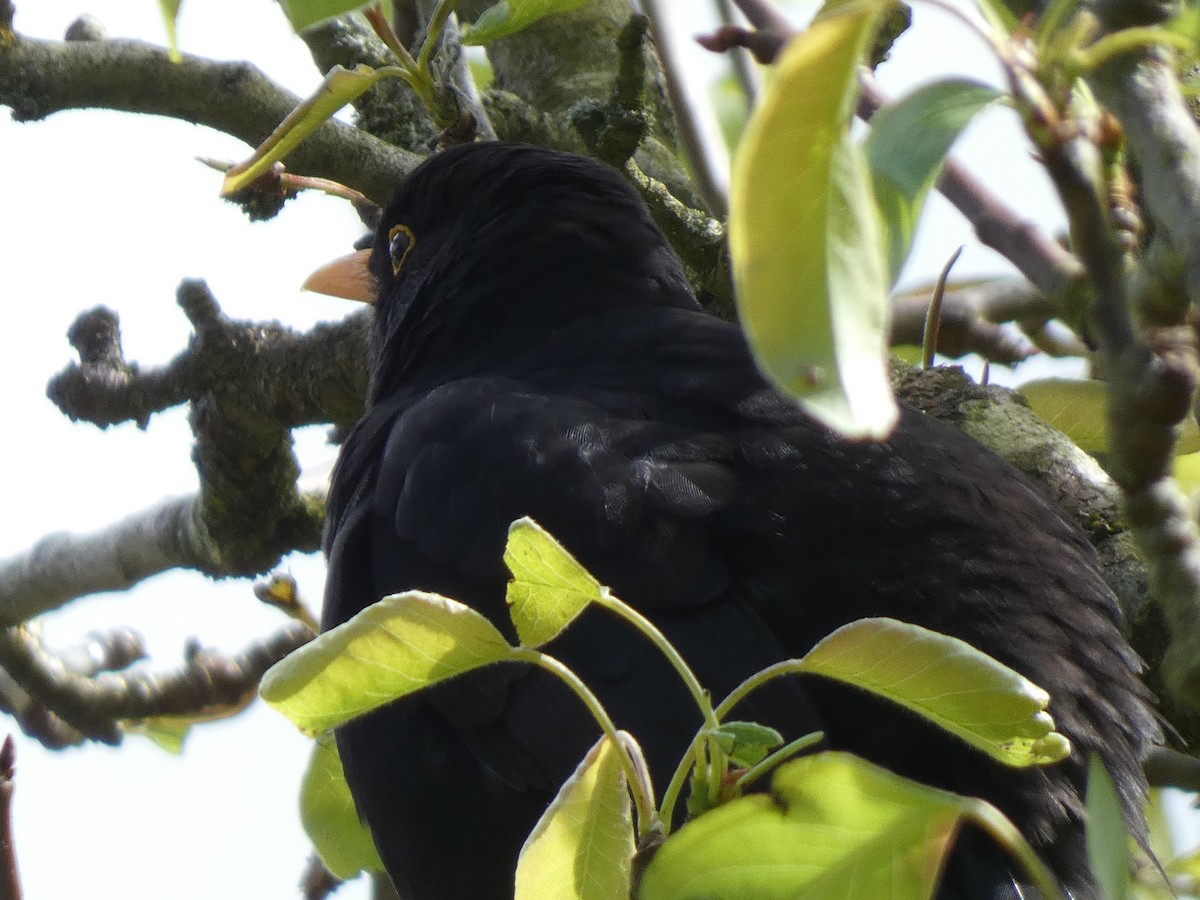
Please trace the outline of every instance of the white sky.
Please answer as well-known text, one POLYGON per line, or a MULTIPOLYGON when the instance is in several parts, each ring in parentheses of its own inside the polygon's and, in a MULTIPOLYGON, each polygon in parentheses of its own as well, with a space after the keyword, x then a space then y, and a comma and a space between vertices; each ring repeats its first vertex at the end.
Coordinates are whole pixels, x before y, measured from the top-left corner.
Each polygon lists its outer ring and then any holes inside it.
MULTIPOLYGON (((165 497, 196 490, 184 409, 156 415, 144 433, 128 425, 104 431, 67 422, 43 396, 47 379, 74 358, 64 332, 80 311, 104 303, 120 313, 126 358, 146 367, 164 363, 185 346, 190 329, 173 298, 180 277, 204 277, 231 318, 280 319, 299 328, 347 314, 346 302, 299 294, 297 287, 314 264, 345 251, 362 230, 345 204, 323 197, 301 197, 269 224, 250 225, 238 210, 218 199, 219 177, 192 157, 242 158, 249 149, 229 137, 186 123, 103 112, 65 112, 40 123, 16 124, 0 113, 0 158, 5 174, 2 256, 9 326, 0 331, 0 419, 10 431, 0 447, 5 513, 0 519, 0 558, 23 551, 47 531, 96 529, 165 497)), ((133 736, 119 749, 90 747, 52 754, 17 733, 16 840, 26 894, 30 900, 74 896, 105 900, 293 897, 309 849, 296 817, 296 788, 309 745, 283 718, 258 704, 237 719, 196 730, 178 759, 133 736)), ((144 634, 160 668, 176 664, 187 636, 231 652, 283 623, 280 615, 257 604, 246 581, 213 585, 195 574, 175 572, 151 580, 129 594, 88 598, 45 620, 50 643, 72 643, 90 629, 128 623, 144 634)), ((185 2, 179 36, 185 51, 222 58, 250 58, 291 90, 305 95, 321 80, 301 43, 269 0, 185 2)), ((963 141, 962 155, 1032 217, 1059 229, 1062 219, 1044 178, 1016 138, 1011 113, 997 110, 963 141)), ((997 79, 983 43, 937 11, 918 7, 918 39, 906 38, 880 76, 897 93, 919 79, 957 71, 997 79)), ((90 11, 106 25, 110 36, 163 40, 154 0, 25 0, 17 8, 16 29, 23 35, 57 39, 77 14, 90 11)), ((959 243, 967 245, 957 273, 996 272, 1001 266, 938 197, 908 273, 914 279, 932 279, 959 243)), ((310 602, 320 602, 323 565, 312 556, 288 562, 310 602)), ((319 428, 298 437, 303 464, 320 469, 334 457, 319 428)), ((695 32, 697 0, 678 0, 695 32)), ((342 890, 338 897, 365 897, 363 884, 342 890)))

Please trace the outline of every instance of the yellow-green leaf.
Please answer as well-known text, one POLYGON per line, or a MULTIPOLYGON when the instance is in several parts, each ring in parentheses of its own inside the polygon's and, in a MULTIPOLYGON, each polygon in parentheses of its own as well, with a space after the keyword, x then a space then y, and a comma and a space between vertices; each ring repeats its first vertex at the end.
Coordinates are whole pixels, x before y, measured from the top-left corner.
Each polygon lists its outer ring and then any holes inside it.
POLYGON ((971 80, 954 78, 940 80, 923 86, 904 98, 881 109, 873 118, 865 147, 873 178, 875 195, 881 211, 890 270, 890 284, 894 282, 907 258, 925 200, 940 174, 947 154, 960 133, 978 113, 1002 95, 995 88, 971 80))
POLYGON ((523 646, 538 647, 553 639, 564 629, 591 603, 600 598, 603 587, 559 542, 532 519, 524 517, 511 524, 503 559, 514 577, 508 585, 506 597, 511 616, 523 646))
POLYGON ((635 849, 630 798, 620 756, 623 750, 603 736, 593 747, 538 822, 522 849, 517 866, 515 900, 610 900, 629 897, 632 862, 635 849))
POLYGON ((333 67, 315 93, 300 104, 253 153, 248 159, 230 169, 225 176, 221 193, 229 195, 248 186, 289 153, 310 134, 338 111, 384 78, 405 76, 404 71, 395 65, 376 69, 361 64, 351 71, 339 65, 333 67))
POLYGON ((1200 452, 1176 456, 1173 460, 1173 475, 1180 487, 1186 494, 1191 495, 1200 491, 1200 452))
POLYGON ((1097 755, 1090 757, 1086 799, 1087 818, 1086 829, 1086 845, 1091 870, 1100 887, 1103 900, 1127 900, 1131 894, 1131 874, 1129 852, 1129 838, 1125 828, 1124 814, 1118 793, 1110 775, 1097 755))
MULTIPOLYGON (((1039 417, 1065 434, 1084 451, 1091 453, 1102 453, 1108 450, 1107 421, 1108 399, 1108 385, 1103 381, 1087 379, 1046 378, 1029 381, 1020 385, 1019 390, 1039 417)), ((1177 455, 1189 454, 1200 450, 1200 429, 1192 416, 1187 416, 1180 426, 1175 451, 1177 455)))
POLYGON ((898 414, 888 378, 886 355, 889 310, 887 269, 878 214, 862 149, 846 136, 857 93, 858 67, 887 1, 849 4, 814 22, 807 31, 793 39, 780 57, 777 74, 747 127, 734 165, 729 222, 730 244, 740 315, 759 365, 781 388, 797 397, 815 417, 846 435, 880 437, 890 432, 898 414))
POLYGON ((1002 762, 1017 768, 1056 762, 1070 754, 1068 739, 1054 730, 1054 723, 1047 710, 1050 695, 1020 674, 959 639, 889 618, 868 618, 847 624, 820 641, 800 662, 801 670, 859 686, 911 709, 1002 762))
POLYGON ((177 23, 182 0, 159 0, 160 9, 166 30, 168 39, 169 55, 172 62, 178 63, 182 61, 182 55, 179 50, 177 38, 177 23))
POLYGON ((962 797, 914 783, 844 752, 825 752, 781 765, 772 782, 772 795, 745 796, 694 819, 667 840, 650 861, 641 883, 638 900, 695 900, 749 898, 756 900, 831 900, 837 898, 901 898, 917 900, 931 896, 947 852, 964 814, 962 797))
POLYGON ((1079 447, 1089 453, 1101 453, 1107 451, 1107 386, 1103 381, 1080 379, 1048 378, 1028 381, 1020 386, 1019 390, 1038 417, 1065 434, 1079 447))
POLYGON ((262 697, 307 733, 317 735, 402 696, 472 670, 510 657, 515 651, 487 618, 464 604, 436 594, 412 590, 375 603, 345 623, 317 637, 268 670, 259 688, 262 697))
POLYGON ((501 0, 486 9, 470 24, 463 28, 462 43, 469 45, 484 45, 522 30, 545 16, 569 11, 583 6, 588 0, 501 0))
POLYGON ((280 0, 285 14, 297 32, 318 23, 369 5, 363 0, 280 0))
POLYGON ((181 753, 186 739, 192 726, 197 720, 192 717, 177 717, 165 716, 143 720, 122 726, 127 733, 142 735, 167 752, 177 755, 181 753))
POLYGON ((309 764, 302 780, 300 802, 301 822, 319 857, 332 874, 343 880, 354 878, 362 871, 381 871, 383 867, 370 834, 361 821, 348 787, 336 745, 330 735, 315 742, 309 764))

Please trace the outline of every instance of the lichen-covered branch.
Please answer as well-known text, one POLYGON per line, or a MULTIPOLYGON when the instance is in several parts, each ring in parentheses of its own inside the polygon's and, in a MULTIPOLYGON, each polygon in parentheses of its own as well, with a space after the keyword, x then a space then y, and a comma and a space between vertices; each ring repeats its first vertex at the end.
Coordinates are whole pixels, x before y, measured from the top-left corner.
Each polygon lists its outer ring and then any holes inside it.
POLYGON ((1200 303, 1200 134, 1174 72, 1173 62, 1167 53, 1147 52, 1118 58, 1088 79, 1100 100, 1121 121, 1128 146, 1138 163, 1142 203, 1181 259, 1188 296, 1192 303, 1200 303))
MULTIPOLYGON (((1160 673, 1173 703, 1200 709, 1200 531, 1190 515, 1186 501, 1170 474, 1177 425, 1189 411, 1198 376, 1194 333, 1185 327, 1158 327, 1149 338, 1140 333, 1133 319, 1123 247, 1111 222, 1099 154, 1087 122, 1066 121, 1033 79, 1014 69, 1010 75, 1014 93, 1028 113, 1027 127, 1067 211, 1073 248, 1084 266, 1095 296, 1090 318, 1109 380, 1109 469, 1124 495, 1124 518, 1147 557, 1153 594, 1165 614, 1170 636, 1160 673)), ((1139 156, 1171 157, 1170 137, 1144 131, 1145 124, 1159 118, 1140 111, 1125 128, 1143 133, 1128 138, 1139 156)), ((1179 97, 1150 98, 1132 85, 1136 78, 1123 86, 1107 85, 1110 102, 1120 110, 1129 102, 1116 96, 1125 89, 1132 90, 1140 103, 1177 106, 1179 97)), ((1187 186, 1159 184, 1158 190, 1187 193, 1187 186)))
MULTIPOLYGON (((165 50, 139 41, 124 40, 44 41, 9 32, 8 38, 0 41, 0 104, 9 106, 16 121, 32 121, 68 109, 101 108, 159 115, 206 125, 258 146, 301 100, 278 86, 253 65, 242 62, 218 62, 187 55, 179 65, 171 62, 165 50)), ((288 158, 289 170, 331 179, 354 188, 381 204, 388 200, 395 185, 421 158, 343 123, 331 119, 310 135, 288 158)))
POLYGON ((168 500, 89 536, 50 535, 26 552, 0 563, 0 624, 17 624, 91 592, 125 588, 169 568, 191 568, 213 575, 249 575, 268 570, 286 552, 318 548, 324 494, 301 493, 296 486, 298 468, 291 450, 290 429, 306 424, 330 422, 345 428, 360 414, 364 390, 368 317, 364 313, 301 334, 273 323, 235 322, 223 316, 203 281, 183 282, 178 299, 196 330, 188 348, 163 368, 143 372, 123 358, 116 315, 102 308, 82 314, 69 333, 81 359, 51 381, 49 394, 68 416, 104 426, 128 420, 144 425, 152 413, 190 400, 201 490, 198 495, 168 500))
POLYGON ((292 427, 327 422, 347 426, 360 416, 366 379, 365 348, 370 325, 368 309, 333 324, 319 324, 304 334, 274 323, 233 322, 220 315, 202 282, 183 282, 178 298, 195 331, 189 346, 164 367, 145 371, 123 359, 117 314, 103 307, 81 313, 67 334, 80 359, 52 379, 46 393, 71 420, 84 420, 103 427, 131 420, 144 428, 152 414, 225 387, 254 395, 255 401, 283 426, 292 427))

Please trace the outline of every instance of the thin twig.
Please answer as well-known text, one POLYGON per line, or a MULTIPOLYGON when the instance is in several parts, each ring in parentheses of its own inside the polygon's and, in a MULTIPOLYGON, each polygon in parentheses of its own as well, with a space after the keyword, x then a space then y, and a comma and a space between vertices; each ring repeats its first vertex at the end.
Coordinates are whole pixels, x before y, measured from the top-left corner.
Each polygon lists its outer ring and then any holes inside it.
POLYGON ((11 806, 14 787, 15 763, 15 746, 11 735, 7 735, 0 749, 0 900, 21 900, 22 890, 17 864, 11 806))
POLYGON ((707 207, 714 216, 724 218, 728 213, 730 157, 706 92, 706 85, 687 73, 680 44, 669 24, 666 9, 671 3, 660 0, 643 0, 642 5, 650 21, 654 42, 663 65, 666 87, 679 124, 680 138, 693 168, 698 186, 707 207))
POLYGON ((267 668, 313 638, 311 628, 294 622, 278 632, 252 644, 233 657, 193 647, 179 670, 168 673, 131 672, 127 674, 103 673, 87 678, 68 671, 61 661, 25 629, 0 629, 0 666, 53 713, 91 739, 118 744, 121 739, 121 724, 168 716, 207 720, 226 717, 240 711, 255 695, 258 683, 267 668))

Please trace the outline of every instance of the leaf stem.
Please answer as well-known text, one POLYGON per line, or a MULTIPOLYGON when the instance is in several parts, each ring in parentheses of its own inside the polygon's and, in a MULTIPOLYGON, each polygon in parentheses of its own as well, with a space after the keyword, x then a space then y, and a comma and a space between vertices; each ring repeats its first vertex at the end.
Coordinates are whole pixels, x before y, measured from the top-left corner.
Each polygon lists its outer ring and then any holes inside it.
POLYGON ((417 72, 418 64, 396 34, 384 13, 380 3, 375 3, 363 10, 363 14, 379 38, 397 58, 405 68, 413 72, 417 72))
POLYGON ((1104 36, 1084 50, 1079 51, 1074 62, 1081 71, 1091 72, 1118 56, 1134 51, 1160 45, 1164 45, 1184 51, 1193 51, 1192 43, 1187 37, 1157 26, 1144 26, 1123 29, 1104 36))
POLYGON ((534 649, 515 649, 508 660, 528 662, 549 672, 557 677, 570 688, 589 710, 605 734, 621 752, 621 760, 637 811, 637 826, 639 839, 658 830, 659 816, 655 807, 653 789, 644 764, 639 767, 630 756, 630 743, 623 740, 600 700, 570 668, 554 657, 534 649))
POLYGON ((815 731, 796 739, 775 750, 753 766, 746 770, 736 783, 739 791, 743 790, 761 777, 775 768, 787 759, 824 740, 825 735, 824 731, 815 731))
POLYGON ((715 713, 718 719, 722 719, 739 703, 752 692, 765 684, 769 681, 787 675, 804 673, 805 669, 804 659, 789 659, 774 664, 752 675, 735 688, 715 709, 715 713))
POLYGON ((426 37, 417 58, 417 65, 420 71, 427 74, 429 69, 429 62, 441 36, 445 23, 456 8, 457 0, 440 0, 430 20, 426 37))
POLYGON ((703 687, 694 673, 671 643, 651 621, 611 593, 607 588, 602 588, 600 597, 594 603, 616 614, 632 624, 652 641, 667 658, 687 687, 703 716, 707 727, 714 729, 719 727, 720 721, 715 713, 708 693, 703 687))
POLYGON ((1017 859, 1030 877, 1041 896, 1047 900, 1065 900, 1064 895, 1055 877, 1016 827, 1001 811, 991 804, 978 798, 962 797, 962 809, 966 818, 987 832, 1013 856, 1017 859))

